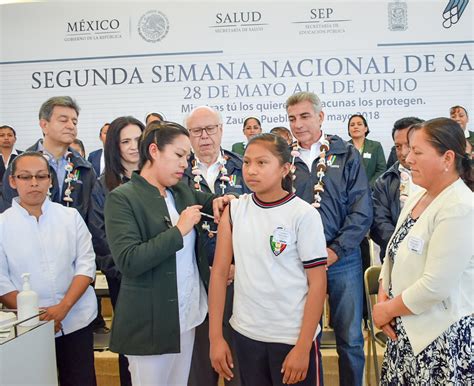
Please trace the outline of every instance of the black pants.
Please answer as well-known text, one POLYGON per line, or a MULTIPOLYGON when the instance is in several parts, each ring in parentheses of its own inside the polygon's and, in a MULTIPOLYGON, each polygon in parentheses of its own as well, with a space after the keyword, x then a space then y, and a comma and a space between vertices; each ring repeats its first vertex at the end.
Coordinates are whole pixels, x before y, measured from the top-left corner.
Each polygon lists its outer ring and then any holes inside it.
MULTIPOLYGON (((120 386, 132 386, 131 375, 129 371, 129 365, 128 360, 125 355, 119 354, 119 364, 120 386)), ((106 275, 106 279, 108 284, 110 300, 113 308, 115 311, 115 308, 119 293, 121 280, 117 277, 110 277, 106 275)))
MULTIPOLYGON (((217 386, 219 376, 214 370, 211 365, 209 354, 210 349, 209 334, 209 321, 208 318, 199 326, 196 329, 195 339, 189 379, 188 386, 217 386)), ((225 308, 224 312, 223 335, 231 349, 234 362, 234 368, 232 369, 234 376, 231 381, 224 380, 226 386, 243 386, 240 375, 240 370, 233 343, 233 331, 228 322, 232 314, 233 292, 233 283, 227 287, 225 308)))
MULTIPOLYGON (((283 382, 283 375, 281 372, 282 365, 287 355, 294 346, 286 344, 276 343, 268 343, 252 340, 234 331, 234 337, 235 347, 239 361, 242 380, 246 386, 284 386, 283 382)), ((315 345, 313 345, 310 352, 309 365, 306 378, 305 380, 297 383, 294 385, 307 386, 313 386, 318 385, 317 380, 316 358, 315 345)))
POLYGON ((96 382, 94 362, 93 341, 93 330, 91 325, 69 334, 55 338, 56 356, 56 361, 60 386, 96 386, 96 382))
MULTIPOLYGON (((370 267, 370 250, 369 239, 365 236, 360 245, 362 261, 362 274, 364 275, 366 269, 370 267)), ((364 285, 363 294, 364 298, 363 296, 364 301, 363 304, 363 315, 364 323, 366 323, 368 316, 367 304, 366 300, 365 287, 364 285)))

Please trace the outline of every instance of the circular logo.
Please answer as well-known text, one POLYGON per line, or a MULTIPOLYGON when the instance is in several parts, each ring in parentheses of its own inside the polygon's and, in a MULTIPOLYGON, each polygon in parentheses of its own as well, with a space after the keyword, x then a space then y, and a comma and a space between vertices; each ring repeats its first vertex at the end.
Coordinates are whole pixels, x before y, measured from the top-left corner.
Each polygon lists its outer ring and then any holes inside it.
POLYGON ((145 41, 154 43, 159 41, 163 39, 167 34, 169 30, 169 22, 167 17, 161 11, 151 10, 142 15, 138 23, 138 31, 140 35, 145 41))

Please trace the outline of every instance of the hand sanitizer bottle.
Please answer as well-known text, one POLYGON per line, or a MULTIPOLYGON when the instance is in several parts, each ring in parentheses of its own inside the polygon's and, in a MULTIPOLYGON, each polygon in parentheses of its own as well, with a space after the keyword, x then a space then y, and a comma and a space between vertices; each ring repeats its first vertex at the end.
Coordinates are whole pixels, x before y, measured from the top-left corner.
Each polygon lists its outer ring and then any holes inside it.
MULTIPOLYGON (((23 289, 17 296, 18 321, 22 321, 35 315, 38 315, 39 311, 38 302, 38 297, 37 293, 32 290, 29 279, 30 275, 29 273, 22 273, 23 283, 23 289)), ((39 322, 39 317, 37 316, 29 320, 20 324, 20 326, 36 326, 39 322)))

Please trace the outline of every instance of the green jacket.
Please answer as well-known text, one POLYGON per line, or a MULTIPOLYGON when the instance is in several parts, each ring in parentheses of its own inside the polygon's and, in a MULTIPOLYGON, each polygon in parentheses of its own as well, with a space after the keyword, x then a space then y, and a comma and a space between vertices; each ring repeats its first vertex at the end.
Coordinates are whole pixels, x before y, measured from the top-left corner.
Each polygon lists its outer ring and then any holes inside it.
POLYGON ((232 149, 231 151, 240 155, 243 156, 245 152, 246 144, 247 143, 241 142, 237 142, 239 143, 235 143, 232 145, 232 149))
MULTIPOLYGON (((178 298, 176 276, 176 252, 183 247, 183 237, 176 226, 172 226, 166 204, 158 189, 151 185, 140 175, 134 173, 130 182, 122 185, 110 192, 105 202, 105 225, 108 242, 115 262, 122 274, 121 286, 113 321, 110 345, 111 351, 132 355, 151 355, 180 352, 180 334, 178 298)), ((185 183, 180 182, 171 188, 178 213, 182 212, 187 206, 198 204, 203 205, 203 211, 211 214, 213 195, 192 190, 185 183)), ((201 278, 207 289, 209 280, 209 270, 206 254, 202 250, 201 239, 197 236, 197 264, 201 278)))
POLYGON ((473 147, 474 149, 474 133, 473 131, 469 131, 469 137, 467 139, 473 147))
MULTIPOLYGON (((369 181, 370 186, 373 187, 377 178, 387 170, 386 162, 382 146, 379 142, 370 140, 366 138, 364 142, 363 150, 361 154, 363 160, 363 164, 369 181)), ((348 142, 353 143, 353 141, 351 140, 348 142)))

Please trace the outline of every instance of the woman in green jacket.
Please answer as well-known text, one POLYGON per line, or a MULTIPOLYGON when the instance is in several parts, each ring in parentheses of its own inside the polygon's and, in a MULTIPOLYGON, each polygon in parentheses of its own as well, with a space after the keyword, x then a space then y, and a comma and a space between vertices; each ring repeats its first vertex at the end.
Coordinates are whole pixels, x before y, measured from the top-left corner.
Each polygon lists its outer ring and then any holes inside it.
POLYGON ((202 212, 211 213, 214 195, 195 191, 180 181, 186 167, 191 148, 188 131, 179 125, 169 122, 155 123, 146 128, 140 140, 140 173, 134 173, 130 181, 114 189, 107 197, 105 205, 105 223, 108 242, 116 264, 122 274, 121 287, 115 310, 110 347, 112 351, 125 354, 129 361, 133 385, 152 385, 187 384, 193 348, 195 327, 202 323, 207 313, 207 297, 206 293, 209 277, 209 268, 205 253, 200 253, 201 245, 198 235, 202 212))
POLYGON ((381 146, 380 142, 369 140, 366 138, 370 131, 369 130, 366 119, 363 115, 356 114, 351 116, 348 122, 348 133, 351 138, 349 142, 353 144, 360 153, 362 157, 365 170, 371 187, 373 187, 377 178, 386 171, 386 162, 382 146, 381 146))

